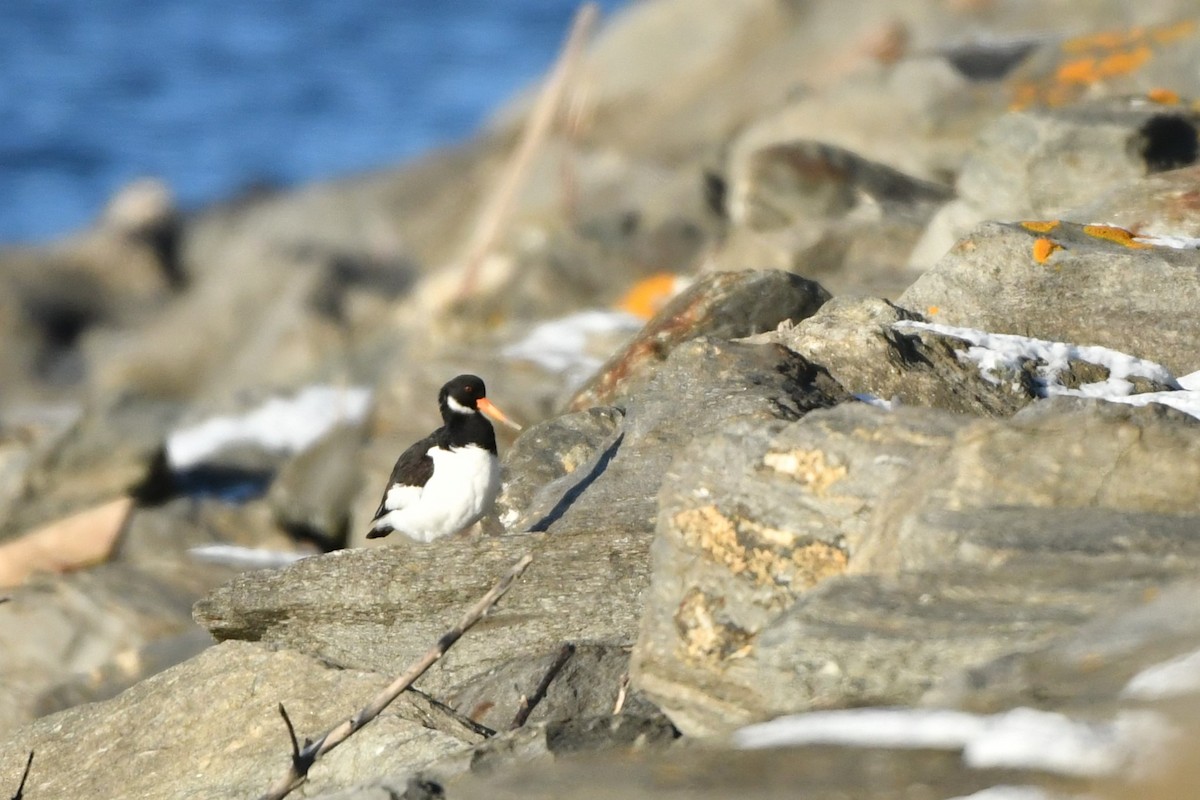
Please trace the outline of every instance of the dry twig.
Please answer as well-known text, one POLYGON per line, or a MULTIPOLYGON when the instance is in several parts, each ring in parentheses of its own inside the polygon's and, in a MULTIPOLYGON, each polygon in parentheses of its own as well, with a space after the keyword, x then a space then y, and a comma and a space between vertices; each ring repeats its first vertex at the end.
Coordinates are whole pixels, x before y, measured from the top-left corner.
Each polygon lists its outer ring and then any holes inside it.
POLYGON ((28 757, 22 777, 16 792, 11 798, 11 800, 23 800, 23 794, 27 779, 29 775, 35 752, 31 750, 28 757))
POLYGON ((457 624, 440 638, 430 650, 354 715, 323 734, 314 741, 306 740, 303 747, 299 747, 293 727, 282 704, 278 707, 287 727, 292 747, 292 764, 288 772, 275 782, 261 800, 280 800, 305 781, 309 770, 316 760, 340 744, 375 718, 405 690, 447 652, 459 638, 485 615, 506 592, 532 561, 532 557, 526 554, 480 600, 467 610, 457 624))
POLYGON ((598 5, 589 1, 579 9, 551 73, 545 83, 531 112, 518 147, 508 162, 504 175, 484 206, 463 259, 463 277, 457 294, 461 298, 470 295, 475 286, 481 264, 494 245, 510 215, 513 202, 521 187, 535 155, 548 135, 592 28, 599 14, 598 5))
POLYGON ((575 645, 566 642, 562 647, 531 696, 523 695, 517 712, 509 729, 514 730, 524 725, 534 708, 544 699, 550 684, 563 668, 575 651, 575 645))
POLYGON ((620 713, 624 705, 627 698, 627 692, 630 680, 628 673, 623 673, 621 677, 617 696, 612 714, 616 715, 620 713))

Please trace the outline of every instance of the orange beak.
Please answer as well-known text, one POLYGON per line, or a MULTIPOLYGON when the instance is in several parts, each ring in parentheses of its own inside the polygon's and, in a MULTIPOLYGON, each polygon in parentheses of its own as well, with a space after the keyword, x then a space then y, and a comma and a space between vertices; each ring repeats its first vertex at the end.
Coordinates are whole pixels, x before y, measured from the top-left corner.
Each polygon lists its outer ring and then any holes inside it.
POLYGON ((518 431, 522 431, 522 426, 510 419, 499 409, 486 398, 479 398, 477 402, 477 408, 491 419, 509 426, 518 431))

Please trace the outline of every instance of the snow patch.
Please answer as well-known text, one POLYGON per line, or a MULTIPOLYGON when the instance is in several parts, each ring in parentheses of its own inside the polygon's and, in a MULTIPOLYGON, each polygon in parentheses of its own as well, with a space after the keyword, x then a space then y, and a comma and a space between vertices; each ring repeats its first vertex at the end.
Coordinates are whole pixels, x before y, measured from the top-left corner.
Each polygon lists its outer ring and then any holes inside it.
POLYGON ((1135 675, 1122 690, 1121 697, 1134 700, 1149 701, 1168 699, 1184 695, 1200 693, 1200 651, 1195 651, 1149 667, 1135 675))
POLYGON ((189 548, 187 554, 196 560, 244 569, 257 569, 282 567, 308 557, 313 554, 288 551, 271 550, 224 544, 214 544, 189 548))
POLYGON ((896 397, 891 400, 885 400, 869 393, 861 392, 852 394, 854 398, 868 405, 885 410, 893 410, 900 405, 899 401, 896 397))
POLYGON ((893 328, 904 330, 923 330, 967 342, 972 346, 959 355, 960 359, 974 362, 985 380, 998 385, 1002 375, 1019 373, 1026 362, 1039 362, 1034 373, 1035 388, 1043 396, 1069 396, 1093 398, 1139 406, 1155 403, 1169 406, 1200 419, 1200 380, 1195 373, 1186 377, 1187 384, 1174 378, 1169 370, 1159 364, 1104 347, 1078 345, 1007 334, 990 333, 975 329, 911 321, 893 323, 893 328), (1107 379, 1069 388, 1061 382, 1072 360, 1085 362, 1106 368, 1109 374, 1107 379), (1131 378, 1144 378, 1172 387, 1171 391, 1134 394, 1131 378))
POLYGON ((1121 712, 1113 722, 1091 723, 1077 721, 1058 713, 1022 708, 995 715, 977 715, 953 710, 876 708, 812 713, 790 716, 740 729, 733 736, 735 746, 745 749, 821 744, 859 747, 962 750, 964 762, 971 767, 1025 769, 1082 777, 1106 776, 1146 762, 1171 733, 1166 723, 1153 712, 1121 712))
POLYGON ((603 364, 602 360, 587 353, 588 338, 595 335, 638 331, 645 322, 633 314, 621 311, 588 310, 539 324, 520 340, 503 348, 502 355, 507 359, 529 361, 551 372, 563 373, 572 381, 580 381, 603 364))
POLYGON ((361 387, 309 386, 291 398, 273 398, 247 414, 215 416, 194 426, 174 431, 168 436, 166 447, 168 462, 173 469, 180 471, 198 466, 225 448, 237 444, 254 444, 275 452, 296 453, 305 449, 338 424, 360 422, 365 418, 371 399, 371 390, 361 387))
POLYGON ((1134 241, 1142 244, 1177 249, 1200 249, 1200 238, 1171 235, 1149 235, 1147 236, 1137 236, 1133 237, 1134 241))

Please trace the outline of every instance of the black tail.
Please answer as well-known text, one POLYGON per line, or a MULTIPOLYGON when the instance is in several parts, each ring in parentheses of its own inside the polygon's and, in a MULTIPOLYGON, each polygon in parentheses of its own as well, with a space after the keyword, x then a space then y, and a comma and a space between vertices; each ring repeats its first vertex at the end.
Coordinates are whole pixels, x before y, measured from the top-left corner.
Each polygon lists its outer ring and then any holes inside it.
POLYGON ((367 533, 366 538, 371 539, 385 537, 395 530, 391 525, 384 525, 379 527, 373 528, 367 533))

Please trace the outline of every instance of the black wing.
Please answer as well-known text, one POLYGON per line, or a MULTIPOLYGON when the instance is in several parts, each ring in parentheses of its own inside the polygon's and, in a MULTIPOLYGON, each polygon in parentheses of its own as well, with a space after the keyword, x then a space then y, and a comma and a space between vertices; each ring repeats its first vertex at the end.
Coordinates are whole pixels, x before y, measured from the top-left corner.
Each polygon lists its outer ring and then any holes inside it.
POLYGON ((404 451, 397 460, 387 484, 374 518, 377 519, 389 511, 385 507, 389 490, 396 484, 423 487, 433 475, 434 462, 428 455, 428 450, 437 444, 437 433, 414 444, 404 451))

